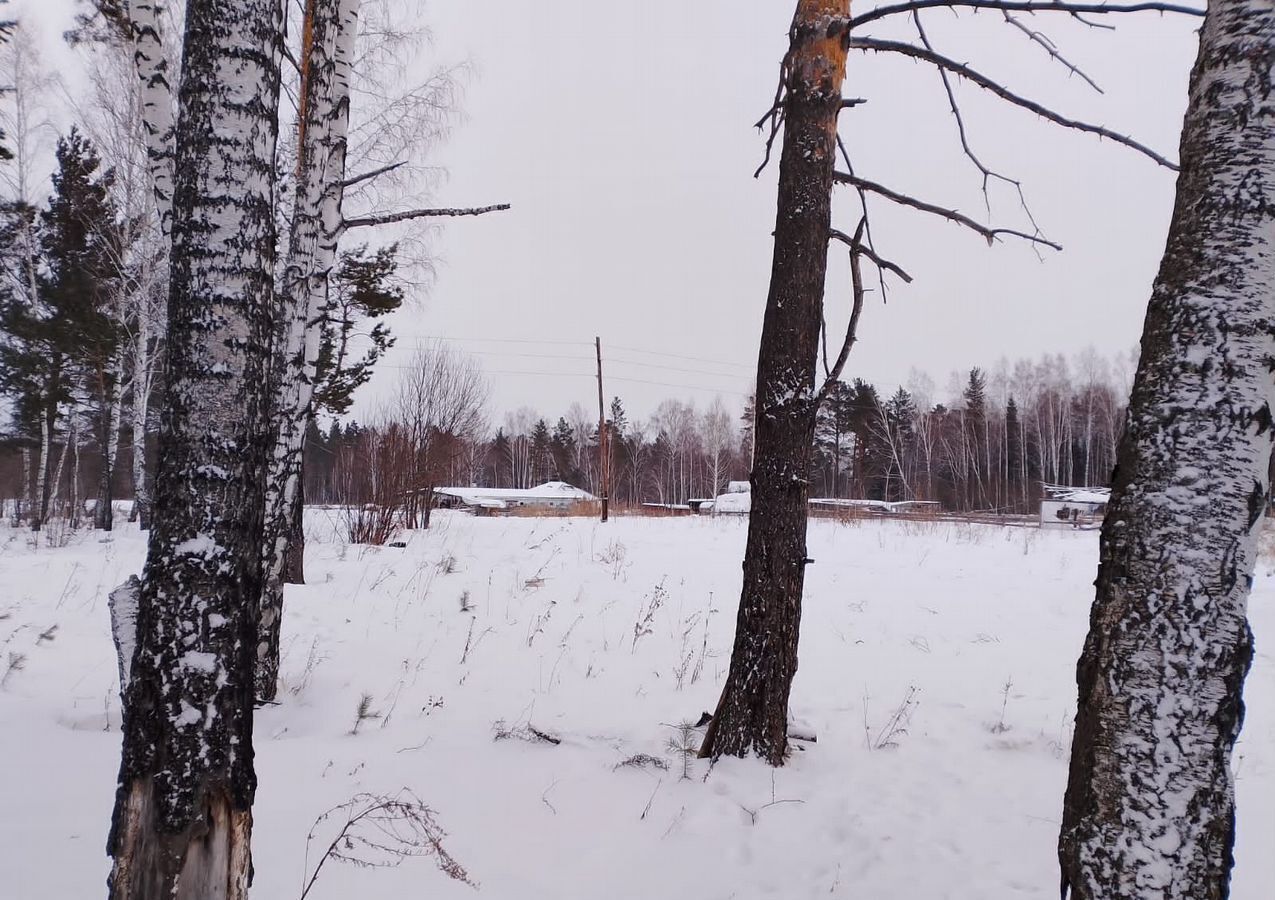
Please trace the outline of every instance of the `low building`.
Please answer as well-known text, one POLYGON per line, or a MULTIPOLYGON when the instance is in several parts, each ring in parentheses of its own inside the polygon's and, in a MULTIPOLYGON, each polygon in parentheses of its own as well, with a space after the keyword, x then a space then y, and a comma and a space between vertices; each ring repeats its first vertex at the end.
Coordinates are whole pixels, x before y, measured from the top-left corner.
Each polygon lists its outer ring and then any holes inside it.
POLYGON ((439 507, 466 509, 480 515, 501 514, 523 510, 531 514, 538 512, 563 514, 578 511, 583 514, 591 514, 599 499, 588 492, 561 481, 552 481, 529 488, 440 487, 434 489, 439 507))
MULTIPOLYGON (((863 499, 835 498, 809 498, 811 514, 845 513, 852 510, 881 514, 898 515, 916 513, 927 510, 937 511, 940 504, 936 501, 886 501, 863 499)), ((751 513, 751 491, 749 481, 729 482, 727 491, 710 501, 690 501, 693 505, 698 503, 698 512, 728 515, 745 515, 751 513)))
POLYGON ((1043 487, 1047 496, 1041 501, 1039 522, 1042 528, 1065 528, 1090 529, 1099 527, 1103 521, 1110 498, 1110 487, 1071 487, 1045 484, 1043 487))

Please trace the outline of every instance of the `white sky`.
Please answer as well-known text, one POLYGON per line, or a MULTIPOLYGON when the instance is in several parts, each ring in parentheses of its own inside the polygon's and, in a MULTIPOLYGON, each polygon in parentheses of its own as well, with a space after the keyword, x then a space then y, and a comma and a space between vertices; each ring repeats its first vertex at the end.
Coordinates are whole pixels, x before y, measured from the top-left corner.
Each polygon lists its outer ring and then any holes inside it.
MULTIPOLYGON (((571 0, 506 0, 497 6, 464 0, 432 0, 424 8, 435 37, 420 70, 468 59, 476 67, 463 100, 465 119, 434 156, 450 173, 433 200, 440 206, 512 202, 511 212, 448 222, 437 239, 438 275, 430 294, 392 323, 400 341, 368 397, 384 393, 417 340, 441 335, 478 354, 492 376, 496 412, 526 404, 556 418, 572 401, 597 402, 588 342, 600 334, 608 360, 607 395, 621 394, 632 414, 645 415, 666 395, 707 403, 717 391, 734 408, 749 388, 768 282, 775 197, 774 166, 754 181, 763 139, 752 127, 773 94, 794 0, 649 0, 611 5, 571 0)), ((950 370, 1048 352, 1125 351, 1136 342, 1171 210, 1174 176, 1127 148, 1056 128, 965 85, 957 87, 973 146, 987 164, 1022 180, 1037 221, 1066 251, 1037 255, 1013 239, 990 249, 970 232, 876 200, 872 207, 878 248, 916 279, 892 289, 887 306, 871 295, 846 374, 893 389, 916 365, 943 385, 950 370)), ((936 48, 1067 114, 1132 134, 1174 160, 1198 20, 1145 14, 1104 18, 1120 27, 1113 33, 1042 13, 1033 22, 1106 90, 1099 96, 995 15, 935 12, 925 22, 936 48)), ((978 173, 962 155, 940 80, 930 68, 886 56, 852 54, 845 92, 870 102, 842 114, 842 131, 862 176, 985 220, 978 173)), ((829 276, 829 325, 839 332, 849 302, 844 255, 833 247, 829 276)), ((994 223, 1024 227, 1016 195, 1001 187, 993 192, 994 223)), ((33 6, 51 36, 61 31, 69 0, 46 1, 33 6)), ((839 197, 834 223, 849 231, 858 219, 851 193, 839 197)), ((863 33, 910 39, 903 22, 863 33)))

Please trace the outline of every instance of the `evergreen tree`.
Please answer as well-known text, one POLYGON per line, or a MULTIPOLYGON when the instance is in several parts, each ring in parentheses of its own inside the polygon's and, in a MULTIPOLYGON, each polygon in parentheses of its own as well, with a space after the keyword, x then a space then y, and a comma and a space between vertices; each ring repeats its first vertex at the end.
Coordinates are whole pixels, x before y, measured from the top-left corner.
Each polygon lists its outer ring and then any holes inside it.
POLYGON ((50 458, 58 426, 68 407, 88 394, 96 400, 97 437, 104 452, 112 437, 109 409, 119 390, 119 369, 114 364, 123 334, 113 308, 117 293, 120 231, 109 195, 111 173, 99 173, 101 161, 89 141, 75 128, 58 141, 50 205, 37 216, 29 206, 14 204, 5 212, 5 237, 34 226, 39 259, 22 290, 8 280, 0 307, 0 329, 9 337, 0 347, 0 391, 13 398, 19 431, 29 435, 40 434, 40 483, 32 524, 39 529, 47 515, 51 491, 50 458))
POLYGON ((884 410, 888 454, 885 490, 885 499, 893 501, 909 499, 910 493, 909 461, 914 457, 915 439, 915 423, 917 416, 916 406, 909 392, 901 386, 887 403, 884 410))
POLYGON ((1011 395, 1007 402, 1005 414, 1007 485, 1010 498, 1010 508, 1021 509, 1024 484, 1022 431, 1016 400, 1011 395))
POLYGON ((552 436, 545 420, 541 417, 536 423, 531 434, 532 470, 532 480, 538 484, 548 480, 550 472, 553 468, 552 441, 552 436))
POLYGON ((553 431, 550 447, 555 473, 555 477, 559 480, 574 484, 578 481, 578 472, 574 465, 576 446, 574 431, 564 417, 560 417, 553 431))
POLYGON ((370 379, 375 364, 395 342, 386 323, 378 321, 401 307, 405 294, 398 278, 397 244, 371 251, 364 246, 343 252, 330 280, 330 298, 323 311, 324 321, 316 367, 316 383, 313 402, 315 411, 326 411, 338 416, 346 413, 352 404, 354 391, 370 379))
POLYGON ((986 381, 982 370, 977 367, 970 370, 963 396, 966 405, 963 438, 966 457, 964 467, 968 475, 965 479, 967 490, 966 502, 970 508, 988 505, 987 489, 987 478, 990 473, 990 462, 988 455, 986 394, 986 381))

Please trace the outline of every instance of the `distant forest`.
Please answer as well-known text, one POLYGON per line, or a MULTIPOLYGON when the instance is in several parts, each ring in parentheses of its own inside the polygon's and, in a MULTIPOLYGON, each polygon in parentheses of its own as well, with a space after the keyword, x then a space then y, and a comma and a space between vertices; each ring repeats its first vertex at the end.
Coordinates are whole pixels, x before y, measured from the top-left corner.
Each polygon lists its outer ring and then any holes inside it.
MULTIPOLYGON (((1031 512, 1041 496, 1040 484, 1107 485, 1121 429, 1132 361, 1105 359, 1090 350, 1071 361, 1059 355, 955 375, 941 402, 931 378, 918 373, 889 396, 867 381, 838 382, 820 411, 811 496, 897 500, 938 500, 946 509, 1031 512)), ((621 397, 614 397, 608 409, 612 501, 621 506, 649 503, 676 504, 721 493, 728 481, 748 479, 751 453, 752 402, 733 412, 717 397, 704 407, 674 399, 665 400, 646 420, 630 416, 621 397)), ((558 479, 597 493, 599 488, 598 416, 577 402, 555 418, 523 406, 474 436, 434 443, 427 481, 434 484, 524 487, 558 479)), ((310 427, 306 443, 306 499, 320 504, 374 501, 378 475, 396 467, 395 434, 407 432, 390 421, 373 426, 350 422, 310 427)))

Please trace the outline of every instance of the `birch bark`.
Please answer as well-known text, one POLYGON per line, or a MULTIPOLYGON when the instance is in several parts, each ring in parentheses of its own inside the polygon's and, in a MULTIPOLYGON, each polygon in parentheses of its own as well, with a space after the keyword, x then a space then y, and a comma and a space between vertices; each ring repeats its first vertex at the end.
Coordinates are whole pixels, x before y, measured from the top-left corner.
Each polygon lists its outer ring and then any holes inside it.
POLYGON ((251 876, 250 845, 255 778, 252 747, 253 695, 264 471, 268 447, 266 389, 274 279, 274 160, 279 92, 282 15, 281 0, 189 0, 187 11, 175 163, 165 401, 148 558, 138 599, 136 641, 126 693, 121 769, 108 850, 114 859, 109 894, 115 900, 243 900, 251 876))
POLYGON ((1181 140, 1181 168, 1167 244, 1145 318, 1142 349, 1100 546, 1100 563, 1089 633, 1078 666, 1078 710, 1059 846, 1063 893, 1080 900, 1121 897, 1139 900, 1220 900, 1228 896, 1235 823, 1230 754, 1243 720, 1242 686, 1253 654, 1246 609, 1268 488, 1275 392, 1275 111, 1272 101, 1275 7, 1269 0, 1212 0, 1203 25, 1181 140))
POLYGON ((262 549, 264 575, 260 609, 257 692, 261 700, 273 699, 277 691, 280 631, 289 548, 294 532, 294 510, 299 495, 305 430, 312 413, 313 388, 329 277, 343 226, 342 213, 352 66, 360 0, 308 0, 303 58, 295 204, 282 283, 281 347, 275 352, 272 407, 274 441, 267 482, 264 539, 262 549))

